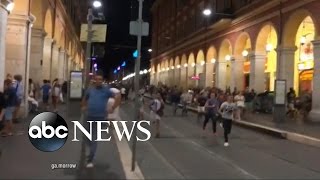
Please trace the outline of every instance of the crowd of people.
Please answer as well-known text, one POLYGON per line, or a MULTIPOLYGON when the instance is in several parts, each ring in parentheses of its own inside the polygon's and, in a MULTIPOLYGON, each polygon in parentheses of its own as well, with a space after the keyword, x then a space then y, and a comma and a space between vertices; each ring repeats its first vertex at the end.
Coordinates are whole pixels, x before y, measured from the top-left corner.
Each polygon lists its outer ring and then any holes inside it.
MULTIPOLYGON (((176 115, 180 105, 181 107, 181 116, 188 116, 188 107, 193 107, 197 109, 197 117, 199 122, 203 119, 203 130, 205 131, 207 124, 211 119, 213 135, 216 135, 216 128, 218 122, 224 129, 225 146, 229 146, 229 141, 228 136, 231 132, 232 124, 232 120, 242 120, 247 113, 257 113, 259 109, 258 106, 262 107, 264 106, 258 104, 264 103, 260 100, 270 92, 267 91, 258 95, 254 89, 247 88, 243 91, 239 91, 235 87, 232 93, 229 87, 224 91, 220 89, 207 87, 203 89, 195 88, 184 91, 176 86, 171 88, 164 85, 159 85, 158 87, 152 86, 148 86, 144 89, 152 95, 154 100, 150 106, 152 119, 155 119, 157 126, 156 137, 159 137, 160 132, 159 128, 160 120, 163 115, 163 107, 165 102, 170 103, 173 107, 173 115, 176 115)), ((310 112, 311 108, 311 93, 306 89, 298 99, 292 87, 287 95, 287 103, 288 115, 293 111, 301 110, 306 113, 310 112)), ((269 103, 272 109, 273 103, 273 96, 269 103)))
POLYGON ((57 112, 57 107, 58 103, 64 103, 67 93, 67 81, 61 84, 56 78, 52 83, 48 80, 43 80, 42 85, 36 83, 31 79, 29 79, 28 84, 28 91, 25 95, 25 87, 22 82, 23 78, 21 75, 15 75, 7 74, 6 80, 4 82, 4 87, 3 92, 0 92, 0 124, 1 136, 5 137, 13 135, 14 129, 14 124, 19 122, 20 115, 19 111, 22 103, 25 98, 27 99, 29 109, 27 113, 38 113, 41 104, 43 107, 43 111, 47 111, 51 110, 49 105, 52 105, 52 111, 57 112))

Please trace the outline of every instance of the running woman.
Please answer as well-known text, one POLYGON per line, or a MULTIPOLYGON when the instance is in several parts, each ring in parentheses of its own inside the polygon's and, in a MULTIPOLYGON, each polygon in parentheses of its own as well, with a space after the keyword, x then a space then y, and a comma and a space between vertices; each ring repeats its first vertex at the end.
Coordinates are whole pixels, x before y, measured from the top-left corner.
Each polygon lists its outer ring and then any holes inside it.
POLYGON ((230 95, 227 97, 227 101, 223 103, 222 104, 219 111, 222 116, 223 125, 224 131, 224 135, 225 141, 224 146, 227 147, 229 146, 229 141, 228 136, 231 132, 232 126, 232 121, 234 118, 234 113, 236 112, 237 108, 236 104, 234 103, 233 102, 233 97, 234 96, 230 95))

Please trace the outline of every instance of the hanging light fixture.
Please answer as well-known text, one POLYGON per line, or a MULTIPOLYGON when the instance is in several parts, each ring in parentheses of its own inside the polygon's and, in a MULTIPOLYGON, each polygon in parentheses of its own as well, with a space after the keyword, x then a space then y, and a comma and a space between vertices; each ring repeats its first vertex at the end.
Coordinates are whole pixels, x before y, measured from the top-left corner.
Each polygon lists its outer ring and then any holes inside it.
POLYGON ((226 61, 230 61, 231 60, 231 56, 230 55, 226 55, 225 58, 226 61))
POLYGON ((181 67, 181 65, 177 65, 177 69, 180 69, 181 67))
POLYGON ((195 67, 196 64, 194 63, 192 63, 192 67, 195 67))
POLYGON ((214 64, 216 63, 216 59, 212 58, 214 59, 211 59, 211 63, 214 64))
POLYGON ((201 66, 204 66, 205 65, 205 61, 201 61, 201 66))
POLYGON ((186 62, 184 65, 185 68, 189 66, 188 65, 186 62))
POLYGON ((244 50, 242 53, 243 57, 247 57, 249 53, 247 50, 244 50))
POLYGON ((269 42, 266 46, 266 49, 267 53, 271 52, 273 49, 273 45, 270 43, 269 42))

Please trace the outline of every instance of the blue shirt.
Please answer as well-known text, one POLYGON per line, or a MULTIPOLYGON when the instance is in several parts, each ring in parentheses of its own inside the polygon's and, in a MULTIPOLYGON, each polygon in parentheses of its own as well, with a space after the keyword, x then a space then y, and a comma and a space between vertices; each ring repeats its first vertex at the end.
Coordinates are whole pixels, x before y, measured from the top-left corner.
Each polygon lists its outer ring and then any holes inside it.
POLYGON ((107 103, 109 98, 114 96, 114 95, 110 90, 109 88, 103 86, 99 88, 92 88, 88 89, 85 95, 87 101, 88 115, 88 120, 104 120, 106 116, 107 103))
POLYGON ((15 81, 13 85, 13 86, 15 90, 16 95, 18 99, 22 99, 24 95, 24 88, 22 83, 21 82, 15 81))
POLYGON ((50 91, 51 87, 50 85, 46 84, 44 84, 41 88, 43 92, 43 96, 49 96, 50 91))
POLYGON ((14 107, 16 104, 16 100, 17 98, 16 93, 16 89, 14 87, 10 87, 4 91, 5 106, 8 107, 14 107))

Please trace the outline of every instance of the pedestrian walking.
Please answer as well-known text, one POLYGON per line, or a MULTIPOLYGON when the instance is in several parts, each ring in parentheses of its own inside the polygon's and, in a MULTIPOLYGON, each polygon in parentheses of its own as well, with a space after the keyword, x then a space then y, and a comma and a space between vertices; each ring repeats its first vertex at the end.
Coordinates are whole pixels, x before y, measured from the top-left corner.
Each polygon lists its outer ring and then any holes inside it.
POLYGON ((57 106, 60 98, 61 90, 61 85, 59 83, 58 79, 55 79, 53 82, 53 84, 52 89, 53 87, 52 95, 52 99, 53 111, 57 113, 58 111, 57 106))
POLYGON ((43 80, 43 84, 41 88, 42 96, 42 101, 44 108, 45 111, 48 111, 49 107, 49 98, 51 90, 51 87, 49 82, 47 81, 49 80, 43 80))
POLYGON ((90 122, 88 121, 100 121, 105 119, 106 115, 106 109, 108 109, 109 113, 113 113, 119 105, 121 101, 119 97, 114 94, 110 89, 109 87, 103 86, 103 73, 99 72, 96 72, 98 73, 94 76, 95 82, 95 84, 87 90, 83 99, 82 100, 82 111, 86 111, 87 113, 85 117, 87 121, 86 126, 88 132, 92 131, 92 140, 87 139, 87 145, 89 149, 89 154, 87 158, 87 163, 86 167, 89 168, 95 167, 94 166, 93 162, 94 160, 97 148, 97 141, 95 141, 97 138, 97 125, 96 123, 92 123, 91 131, 90 128, 90 122), (116 98, 115 99, 114 105, 109 109, 107 106, 108 99, 112 97, 116 98))
POLYGON ((234 102, 233 101, 233 96, 231 95, 229 95, 226 102, 222 103, 222 104, 219 111, 222 116, 223 125, 224 131, 224 137, 225 141, 224 146, 227 147, 229 146, 229 139, 228 137, 231 132, 232 126, 232 121, 234 118, 234 114, 237 108, 234 102))
POLYGON ((5 111, 6 106, 4 94, 3 92, 0 92, 0 131, 2 130, 3 126, 4 122, 3 124, 5 111))
POLYGON ((121 89, 121 97, 122 101, 125 101, 126 99, 126 88, 123 86, 121 89))
POLYGON ((13 85, 15 89, 16 97, 15 102, 15 106, 13 114, 13 122, 17 123, 19 118, 19 114, 20 108, 24 95, 24 90, 22 82, 22 76, 20 75, 15 75, 14 77, 14 81, 15 80, 13 85))
POLYGON ((150 105, 151 112, 149 113, 152 121, 154 125, 155 123, 156 133, 155 137, 158 138, 160 137, 160 124, 161 118, 164 114, 163 109, 164 111, 164 103, 160 94, 158 92, 156 95, 155 93, 152 101, 150 105))
POLYGON ((245 107, 245 98, 243 94, 244 93, 240 91, 235 97, 234 99, 237 107, 236 114, 236 116, 235 116, 237 120, 241 120, 245 107))
POLYGON ((218 117, 219 103, 216 97, 216 94, 211 92, 210 97, 206 102, 204 106, 205 108, 205 120, 203 124, 203 130, 205 133, 206 126, 210 119, 211 119, 212 123, 212 126, 213 134, 216 135, 216 124, 218 117))
POLYGON ((198 122, 200 121, 202 116, 206 114, 205 107, 207 101, 207 97, 204 96, 204 92, 200 93, 197 99, 198 109, 198 114, 197 119, 198 117, 198 122))
POLYGON ((4 117, 4 128, 1 134, 4 137, 13 135, 13 117, 16 105, 16 100, 17 98, 16 93, 16 89, 12 86, 12 82, 10 79, 6 79, 4 85, 4 98, 5 104, 4 117))
MULTIPOLYGON (((116 98, 117 99, 121 99, 121 94, 120 90, 114 87, 112 88, 110 88, 110 90, 114 95, 116 97, 110 97, 108 100, 108 102, 106 107, 107 109, 106 114, 106 118, 109 122, 110 120, 110 125, 112 128, 112 121, 119 121, 121 120, 119 114, 119 106, 114 109, 114 110, 112 109, 114 106, 116 102, 116 98)), ((120 101, 122 100, 118 100, 120 101)))

